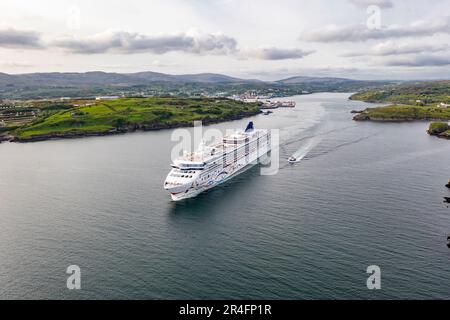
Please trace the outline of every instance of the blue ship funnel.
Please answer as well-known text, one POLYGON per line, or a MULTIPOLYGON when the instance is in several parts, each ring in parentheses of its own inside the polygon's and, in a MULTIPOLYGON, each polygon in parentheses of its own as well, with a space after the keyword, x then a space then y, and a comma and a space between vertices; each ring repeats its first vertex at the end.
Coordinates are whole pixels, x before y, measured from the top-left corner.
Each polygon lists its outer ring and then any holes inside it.
POLYGON ((253 122, 249 122, 245 130, 245 132, 250 132, 254 130, 254 127, 253 122))

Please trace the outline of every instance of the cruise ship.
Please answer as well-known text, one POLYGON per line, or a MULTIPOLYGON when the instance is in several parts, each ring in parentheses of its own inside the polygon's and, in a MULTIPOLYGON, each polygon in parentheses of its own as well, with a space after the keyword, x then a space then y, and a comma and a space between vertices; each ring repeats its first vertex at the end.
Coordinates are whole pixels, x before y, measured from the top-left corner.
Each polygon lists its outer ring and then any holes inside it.
POLYGON ((253 122, 250 122, 245 130, 223 137, 222 141, 216 143, 208 146, 203 143, 201 143, 197 151, 189 153, 185 151, 181 157, 172 163, 172 169, 169 173, 164 183, 164 189, 170 193, 172 200, 176 201, 194 197, 201 193, 218 185, 243 172, 255 164, 260 157, 268 153, 271 149, 271 138, 270 131, 265 129, 254 129, 253 122))

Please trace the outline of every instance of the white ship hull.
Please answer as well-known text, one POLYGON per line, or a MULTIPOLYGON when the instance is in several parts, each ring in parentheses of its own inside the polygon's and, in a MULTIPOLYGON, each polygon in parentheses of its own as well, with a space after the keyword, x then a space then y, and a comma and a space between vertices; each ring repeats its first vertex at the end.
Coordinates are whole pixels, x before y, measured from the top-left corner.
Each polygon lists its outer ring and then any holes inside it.
POLYGON ((267 154, 271 149, 271 141, 270 133, 266 130, 252 130, 251 132, 241 133, 224 138, 222 143, 207 147, 201 151, 187 156, 174 162, 173 168, 167 177, 163 187, 170 193, 172 200, 177 201, 189 198, 195 197, 199 194, 212 188, 226 181, 247 170, 256 164, 259 158, 267 154))
MULTIPOLYGON (((201 193, 213 188, 219 185, 244 172, 252 167, 257 164, 259 158, 247 164, 243 164, 238 166, 238 168, 232 171, 224 173, 223 177, 209 181, 208 184, 189 188, 188 192, 184 192, 176 193, 175 194, 171 193, 172 200, 177 201, 189 198, 195 197, 201 193)), ((261 157, 269 152, 266 152, 259 157, 261 157)))

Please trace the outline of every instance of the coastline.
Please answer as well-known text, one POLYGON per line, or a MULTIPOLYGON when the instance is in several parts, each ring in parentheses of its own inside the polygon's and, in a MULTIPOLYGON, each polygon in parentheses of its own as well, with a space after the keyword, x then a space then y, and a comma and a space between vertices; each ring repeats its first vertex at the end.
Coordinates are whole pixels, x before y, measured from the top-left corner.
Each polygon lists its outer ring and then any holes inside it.
POLYGON ((381 106, 375 107, 367 107, 363 110, 354 110, 351 112, 355 114, 352 120, 357 121, 399 122, 424 121, 442 121, 446 122, 450 120, 450 110, 444 102, 445 98, 438 94, 440 87, 436 88, 437 93, 433 92, 425 94, 420 88, 413 87, 411 88, 400 88, 387 92, 380 90, 370 90, 353 94, 348 99, 352 101, 360 101, 372 104, 382 104, 381 106))
POLYGON ((350 99, 354 101, 361 101, 367 103, 377 103, 379 104, 384 103, 384 105, 376 107, 368 107, 363 110, 352 110, 351 113, 355 114, 352 119, 356 121, 392 122, 405 122, 422 121, 426 122, 435 121, 442 121, 446 122, 450 120, 450 113, 445 109, 441 109, 430 106, 420 106, 397 104, 386 104, 386 102, 374 102, 362 100, 350 99))
MULTIPOLYGON (((450 119, 450 113, 447 108, 434 107, 430 105, 417 105, 395 104, 396 103, 379 107, 369 107, 363 110, 352 110, 351 113, 355 114, 352 119, 354 121, 366 121, 390 123, 419 122, 425 122, 430 123, 427 131, 428 135, 448 140, 450 139, 450 126, 447 124, 450 119)), ((367 103, 383 103, 383 101, 371 99, 369 102, 367 99, 355 99, 358 94, 354 94, 348 99, 354 101, 361 101, 367 103)))
POLYGON ((450 139, 450 124, 449 126, 447 122, 434 122, 429 125, 429 130, 428 128, 427 132, 429 135, 444 139, 450 139))
POLYGON ((419 118, 421 119, 414 118, 383 118, 371 117, 367 113, 366 117, 360 116, 359 118, 358 115, 354 116, 353 119, 355 121, 363 121, 384 122, 390 122, 394 123, 399 122, 414 122, 412 121, 418 122, 423 121, 421 122, 438 121, 448 121, 448 119, 446 118, 419 118))
MULTIPOLYGON (((144 124, 140 125, 136 124, 132 126, 124 127, 102 132, 75 132, 55 133, 33 136, 25 138, 18 137, 6 132, 2 135, 0 135, 0 143, 5 142, 25 143, 51 140, 70 139, 77 139, 87 137, 94 137, 116 135, 140 131, 144 132, 149 131, 153 131, 186 127, 191 127, 194 125, 192 121, 187 122, 183 122, 161 123, 161 122, 150 124, 144 124)), ((257 111, 247 112, 234 116, 221 119, 207 119, 201 120, 203 125, 208 125, 231 121, 238 120, 256 115, 261 113, 261 109, 257 111)))

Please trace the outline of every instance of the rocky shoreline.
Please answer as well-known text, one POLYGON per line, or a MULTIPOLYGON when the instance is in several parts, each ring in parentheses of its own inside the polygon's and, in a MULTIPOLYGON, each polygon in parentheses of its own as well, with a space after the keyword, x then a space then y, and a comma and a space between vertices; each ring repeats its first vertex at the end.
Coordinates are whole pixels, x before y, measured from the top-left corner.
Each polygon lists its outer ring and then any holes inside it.
POLYGON ((421 119, 413 118, 379 118, 371 116, 368 112, 364 110, 365 111, 353 111, 350 113, 357 113, 353 118, 354 121, 366 121, 387 122, 403 122, 422 121, 447 121, 447 118, 425 118, 421 119))
MULTIPOLYGON (((192 122, 173 122, 171 123, 134 124, 130 126, 113 129, 105 132, 77 132, 55 133, 24 138, 22 138, 6 133, 0 136, 0 143, 3 141, 22 143, 34 142, 58 139, 73 139, 86 137, 105 136, 129 133, 129 132, 158 130, 179 128, 184 127, 191 127, 195 124, 192 122)), ((238 120, 259 114, 261 111, 245 113, 235 116, 222 119, 206 119, 202 120, 202 125, 209 125, 224 122, 238 120)))
POLYGON ((0 143, 4 141, 11 141, 13 137, 7 134, 8 133, 2 133, 4 134, 0 134, 0 143))
POLYGON ((446 133, 438 134, 430 134, 429 132, 430 135, 438 137, 438 138, 450 140, 450 134, 446 133))
POLYGON ((430 135, 440 137, 438 138, 450 139, 450 124, 449 126, 447 122, 433 122, 435 123, 431 123, 427 132, 430 135))

